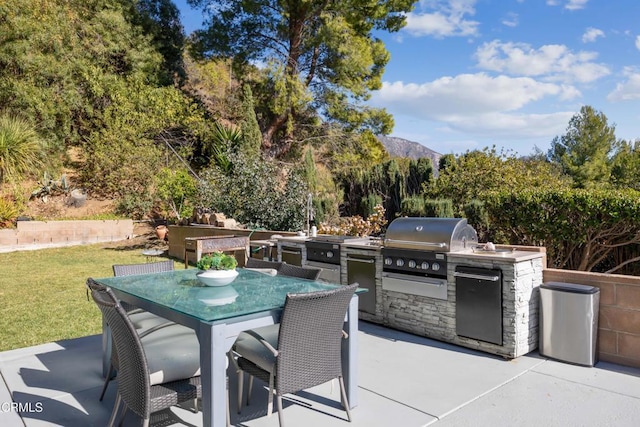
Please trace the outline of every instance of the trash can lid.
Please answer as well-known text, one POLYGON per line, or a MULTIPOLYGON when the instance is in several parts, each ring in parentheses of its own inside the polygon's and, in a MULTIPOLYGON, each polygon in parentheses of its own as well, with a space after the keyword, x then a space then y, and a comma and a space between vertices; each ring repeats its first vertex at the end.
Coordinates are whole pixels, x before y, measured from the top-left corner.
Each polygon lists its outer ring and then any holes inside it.
POLYGON ((583 294, 594 294, 600 292, 599 288, 592 286, 571 283, 559 282, 545 282, 539 287, 542 289, 546 289, 565 292, 583 294))

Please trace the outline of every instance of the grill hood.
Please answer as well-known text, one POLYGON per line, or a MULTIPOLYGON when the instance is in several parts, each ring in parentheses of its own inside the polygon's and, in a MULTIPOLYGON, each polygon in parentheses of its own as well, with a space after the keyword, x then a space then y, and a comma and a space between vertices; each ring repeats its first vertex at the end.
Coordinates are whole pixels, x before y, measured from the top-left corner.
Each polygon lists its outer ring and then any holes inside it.
POLYGON ((384 248, 412 249, 445 252, 453 252, 471 248, 478 243, 477 234, 473 227, 467 224, 467 220, 463 218, 404 217, 403 217, 396 219, 389 224, 385 235, 384 248))

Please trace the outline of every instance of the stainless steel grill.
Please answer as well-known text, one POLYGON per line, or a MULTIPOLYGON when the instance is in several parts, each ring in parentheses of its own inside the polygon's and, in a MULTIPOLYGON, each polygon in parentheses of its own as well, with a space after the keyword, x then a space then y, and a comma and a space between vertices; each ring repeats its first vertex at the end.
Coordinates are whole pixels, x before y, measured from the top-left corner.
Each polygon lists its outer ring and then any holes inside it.
POLYGON ((439 299, 447 299, 447 253, 469 249, 476 245, 478 240, 476 231, 462 218, 443 218, 408 217, 396 219, 388 226, 382 251, 384 261, 383 270, 383 289, 426 296, 439 299))
POLYGON ((468 249, 477 244, 478 240, 476 231, 468 224, 466 219, 460 218, 405 217, 394 220, 388 227, 384 242, 385 248, 411 249, 445 252, 453 252, 468 249))

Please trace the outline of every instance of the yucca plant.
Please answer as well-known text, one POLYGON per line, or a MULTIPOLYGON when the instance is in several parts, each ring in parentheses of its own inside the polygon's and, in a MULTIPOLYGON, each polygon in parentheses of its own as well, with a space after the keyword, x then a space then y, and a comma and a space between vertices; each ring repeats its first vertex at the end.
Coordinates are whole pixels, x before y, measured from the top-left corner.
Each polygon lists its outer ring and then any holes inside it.
POLYGON ((0 183, 4 182, 6 179, 17 178, 29 172, 36 171, 43 164, 41 156, 44 145, 42 140, 31 124, 20 118, 4 114, 0 114, 0 183))
POLYGON ((210 147, 211 155, 211 159, 223 170, 225 174, 229 173, 232 167, 232 163, 229 158, 228 153, 234 150, 241 141, 242 133, 240 129, 234 126, 228 126, 215 122, 212 137, 212 143, 210 147))

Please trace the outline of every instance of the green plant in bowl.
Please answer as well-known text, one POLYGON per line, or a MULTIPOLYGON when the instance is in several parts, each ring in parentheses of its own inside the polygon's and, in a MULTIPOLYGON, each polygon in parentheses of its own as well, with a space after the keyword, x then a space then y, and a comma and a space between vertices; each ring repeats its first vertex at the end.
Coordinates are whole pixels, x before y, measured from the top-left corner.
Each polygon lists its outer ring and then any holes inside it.
POLYGON ((237 266, 237 259, 233 256, 222 253, 216 252, 214 253, 205 255, 197 262, 196 267, 199 269, 204 271, 209 270, 234 270, 237 266))

